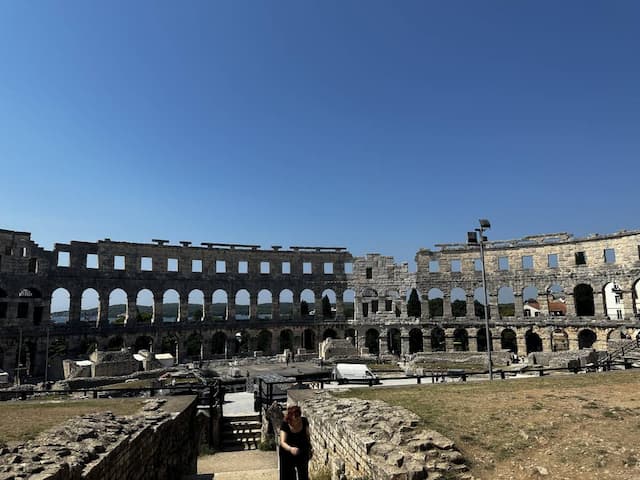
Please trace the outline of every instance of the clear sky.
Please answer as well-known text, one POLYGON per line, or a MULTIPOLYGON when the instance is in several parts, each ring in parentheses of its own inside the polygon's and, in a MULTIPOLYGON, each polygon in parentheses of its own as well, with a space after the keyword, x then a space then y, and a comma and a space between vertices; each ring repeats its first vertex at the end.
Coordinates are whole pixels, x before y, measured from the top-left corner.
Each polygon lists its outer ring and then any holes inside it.
POLYGON ((112 240, 149 242, 152 238, 258 244, 346 246, 355 256, 374 251, 412 263, 417 249, 438 243, 463 242, 482 216, 492 221, 489 239, 507 239, 532 234, 566 231, 581 235, 639 228, 638 193, 640 174, 640 1, 299 1, 80 1, 0 2, 0 228, 30 231, 38 244, 51 249, 54 242, 112 240))

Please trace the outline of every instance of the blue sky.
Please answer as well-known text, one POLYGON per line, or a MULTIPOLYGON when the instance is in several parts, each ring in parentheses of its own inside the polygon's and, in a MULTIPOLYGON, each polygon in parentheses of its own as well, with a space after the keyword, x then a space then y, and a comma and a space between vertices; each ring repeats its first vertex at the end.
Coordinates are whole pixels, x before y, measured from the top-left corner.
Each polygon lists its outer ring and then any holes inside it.
POLYGON ((418 248, 464 240, 481 216, 491 219, 490 239, 503 239, 564 230, 579 235, 640 228, 637 212, 640 134, 640 6, 639 2, 541 1, 194 1, 186 2, 138 1, 0 2, 0 160, 2 176, 0 228, 31 231, 36 242, 49 249, 57 241, 110 239, 148 243, 152 238, 260 244, 345 246, 356 255, 377 251, 412 263, 418 248))

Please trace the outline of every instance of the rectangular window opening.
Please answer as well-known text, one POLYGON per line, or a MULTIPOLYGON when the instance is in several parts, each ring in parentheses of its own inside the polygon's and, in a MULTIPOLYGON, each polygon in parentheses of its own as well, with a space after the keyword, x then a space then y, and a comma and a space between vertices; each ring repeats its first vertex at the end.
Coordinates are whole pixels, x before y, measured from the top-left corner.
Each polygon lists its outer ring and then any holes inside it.
POLYGON ((303 262, 303 274, 311 274, 312 272, 312 263, 310 262, 303 262))
POLYGON ((457 259, 453 259, 455 260, 451 260, 451 272, 453 273, 457 273, 461 272, 461 260, 457 259))
POLYGON ((167 271, 170 272, 178 272, 178 259, 174 258, 168 258, 167 261, 167 271))
POLYGON ((367 267, 366 270, 366 278, 368 279, 372 279, 372 267, 367 267))
POLYGON ((604 259, 605 263, 607 263, 611 264, 615 263, 616 258, 615 257, 615 250, 611 248, 609 248, 604 250, 604 259))
POLYGON ((248 261, 239 261, 238 264, 238 273, 241 274, 247 274, 248 272, 248 261))
POLYGON ((509 269, 509 261, 508 257, 502 256, 498 258, 498 269, 502 271, 508 271, 509 269))
POLYGON ((291 266, 290 262, 282 262, 281 269, 281 273, 287 275, 291 273, 291 266))
POLYGON ((558 263, 558 254, 554 254, 549 254, 548 257, 548 267, 551 268, 558 268, 559 264, 558 263))
POLYGON ((126 257, 118 255, 114 256, 114 270, 125 270, 125 258, 126 257))
POLYGON ((26 257, 28 256, 28 252, 27 247, 22 247, 20 250, 20 256, 22 257, 26 257))
POLYGON ((578 265, 586 265, 587 261, 586 260, 586 254, 583 250, 582 252, 575 252, 575 264, 578 265))
POLYGON ((344 273, 347 274, 352 274, 353 272, 353 263, 349 262, 345 262, 344 265, 344 273))
POLYGON ((483 271, 482 270, 482 263, 481 259, 478 258, 473 260, 474 264, 474 271, 479 272, 483 271))
POLYGON ((440 271, 439 262, 438 260, 430 260, 429 263, 429 272, 432 273, 436 273, 440 271))
POLYGON ((202 273, 203 269, 203 264, 202 260, 198 259, 193 259, 192 262, 192 273, 202 273))
POLYGON ((324 265, 324 274, 332 274, 334 273, 333 268, 333 263, 329 262, 325 262, 324 265))
POLYGON ((141 271, 152 271, 153 267, 153 264, 152 257, 141 257, 141 261, 140 266, 141 271))
POLYGON ((98 259, 98 255, 96 254, 87 254, 86 259, 86 268, 91 269, 98 269, 99 267, 98 259))
POLYGON ((60 267, 69 267, 70 265, 70 252, 60 251, 58 253, 58 259, 57 266, 60 267))
POLYGON ((393 301, 389 299, 386 299, 385 302, 385 311, 388 312, 392 311, 393 309, 393 301))
POLYGON ((533 270, 533 256, 529 255, 527 256, 523 256, 522 259, 522 268, 525 270, 533 270))
POLYGON ((263 274, 269 274, 270 272, 270 263, 266 261, 262 261, 261 263, 260 261, 260 273, 263 274))
POLYGON ((223 260, 216 260, 215 265, 215 269, 216 273, 226 273, 226 262, 223 260))

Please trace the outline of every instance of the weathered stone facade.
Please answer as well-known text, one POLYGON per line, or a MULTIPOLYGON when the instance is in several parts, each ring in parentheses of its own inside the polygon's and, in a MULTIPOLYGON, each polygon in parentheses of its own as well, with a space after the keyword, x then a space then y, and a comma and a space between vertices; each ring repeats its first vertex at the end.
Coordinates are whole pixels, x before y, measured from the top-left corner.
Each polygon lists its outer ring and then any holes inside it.
MULTIPOLYGON (((484 351, 486 347, 478 248, 462 244, 437 245, 438 250, 421 249, 416 256, 417 272, 410 272, 408 264, 395 264, 393 258, 375 254, 354 258, 343 248, 273 246, 269 251, 258 246, 204 243, 199 248, 186 241, 177 246, 158 239, 151 244, 106 241, 56 244, 53 251, 44 250, 31 240, 29 233, 0 230, 0 368, 14 374, 19 363, 27 375, 44 377, 45 356, 49 356, 49 379, 62 377, 61 358, 84 355, 92 346, 104 351, 125 347, 172 353, 181 361, 224 357, 256 350, 271 354, 301 348, 316 352, 318 343, 326 337, 353 338, 356 348, 376 354, 404 354, 435 351, 484 351), (52 296, 62 291, 68 295, 68 315, 51 320, 52 296), (178 313, 170 320, 163 312, 167 292, 175 292, 178 313), (126 307, 119 315, 109 311, 111 296, 120 291, 126 307), (99 306, 91 317, 83 306, 83 296, 93 293, 99 306), (412 289, 418 292, 420 313, 409 316, 408 302, 412 289), (137 299, 145 290, 153 300, 145 319, 137 299), (200 297, 198 313, 193 312, 191 295, 200 297), (330 312, 321 304, 324 294, 331 299, 330 312), (216 294, 225 298, 222 312, 216 294), (243 294, 246 306, 235 301, 243 294)), ((521 356, 538 351, 560 351, 591 347, 603 350, 625 338, 635 338, 640 330, 640 231, 575 238, 568 234, 538 235, 511 241, 487 242, 485 252, 491 344, 494 350, 509 350, 521 356)))
POLYGON ((195 397, 182 397, 177 399, 171 399, 172 407, 168 408, 161 399, 148 400, 141 414, 125 417, 118 417, 109 412, 92 414, 75 418, 40 435, 35 439, 11 448, 0 449, 0 479, 78 480, 82 479, 91 480, 169 480, 196 473, 199 442, 200 425, 196 416, 195 397))

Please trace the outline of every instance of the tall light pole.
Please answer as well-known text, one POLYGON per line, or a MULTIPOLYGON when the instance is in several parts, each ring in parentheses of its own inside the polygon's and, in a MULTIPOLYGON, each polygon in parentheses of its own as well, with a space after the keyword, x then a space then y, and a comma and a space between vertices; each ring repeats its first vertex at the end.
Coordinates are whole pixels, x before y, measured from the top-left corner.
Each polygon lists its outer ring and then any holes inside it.
POLYGON ((486 285, 486 274, 484 254, 484 242, 488 240, 484 235, 485 230, 489 230, 491 226, 489 220, 485 219, 480 219, 479 222, 480 227, 471 232, 468 232, 468 244, 473 245, 479 245, 480 249, 482 273, 482 284, 484 299, 484 316, 486 343, 487 353, 488 351, 489 375, 489 379, 493 381, 492 353, 489 326, 489 304, 486 285))

